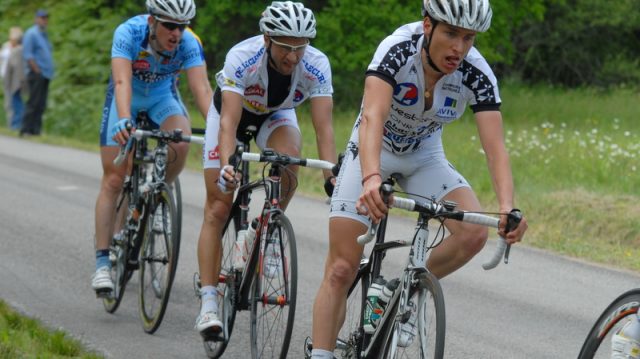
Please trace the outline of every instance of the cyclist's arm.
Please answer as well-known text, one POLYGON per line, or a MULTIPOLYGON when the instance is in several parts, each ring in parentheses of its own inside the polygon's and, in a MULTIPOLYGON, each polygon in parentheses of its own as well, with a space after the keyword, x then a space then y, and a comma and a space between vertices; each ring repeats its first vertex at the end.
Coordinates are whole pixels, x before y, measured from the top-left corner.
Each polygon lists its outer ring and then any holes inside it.
MULTIPOLYGON (((333 101, 331 96, 317 96, 311 98, 311 111, 312 121, 316 135, 316 141, 318 150, 319 158, 333 163, 337 163, 337 158, 335 148, 335 141, 332 120, 333 101)), ((331 170, 323 170, 324 178, 329 178, 332 174, 331 170)))
MULTIPOLYGON (((481 143, 487 159, 487 163, 501 212, 508 212, 514 208, 514 187, 509 157, 504 141, 503 133, 502 116, 500 111, 483 111, 474 113, 481 143)), ((521 239, 527 226, 525 218, 516 230, 507 234, 507 240, 511 243, 521 239)))
POLYGON ((192 67, 186 70, 189 86, 192 93, 195 98, 196 104, 203 117, 206 118, 208 110, 212 100, 213 94, 207 75, 206 64, 205 65, 192 67))
POLYGON ((219 136, 218 140, 220 156, 221 168, 228 164, 229 157, 234 154, 236 147, 236 134, 242 113, 242 103, 243 99, 242 95, 232 91, 222 91, 222 99, 219 136))
POLYGON ((114 84, 116 105, 118 116, 121 119, 126 118, 131 120, 131 109, 132 87, 132 62, 126 58, 114 57, 111 62, 113 80, 114 84))
POLYGON ((363 107, 359 131, 359 153, 363 179, 367 177, 359 202, 366 206, 372 219, 376 222, 386 213, 386 207, 379 193, 379 189, 382 179, 379 175, 372 175, 380 172, 380 158, 382 143, 384 123, 389 114, 393 92, 393 88, 390 84, 378 77, 370 75, 366 77, 363 101, 363 107))

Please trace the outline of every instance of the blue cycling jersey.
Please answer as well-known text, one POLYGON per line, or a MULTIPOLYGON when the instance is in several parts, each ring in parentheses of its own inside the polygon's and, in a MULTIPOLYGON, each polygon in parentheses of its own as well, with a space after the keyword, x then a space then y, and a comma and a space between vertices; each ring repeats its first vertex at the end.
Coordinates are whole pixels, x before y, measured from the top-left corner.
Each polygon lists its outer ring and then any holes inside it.
POLYGON ((177 78, 181 70, 205 64, 204 52, 200 43, 190 29, 186 29, 178 46, 175 51, 159 53, 153 50, 149 43, 149 36, 148 15, 138 15, 119 25, 115 31, 111 53, 111 58, 124 58, 132 62, 133 75, 132 84, 134 93, 150 96, 164 95, 173 90, 177 78))

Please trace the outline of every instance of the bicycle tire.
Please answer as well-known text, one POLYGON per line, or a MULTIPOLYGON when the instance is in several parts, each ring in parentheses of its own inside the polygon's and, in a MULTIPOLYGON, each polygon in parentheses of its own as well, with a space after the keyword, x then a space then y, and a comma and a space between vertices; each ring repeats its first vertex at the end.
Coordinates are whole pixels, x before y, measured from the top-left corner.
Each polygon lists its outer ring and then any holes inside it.
POLYGON ((178 258, 178 250, 176 241, 177 231, 177 213, 172 193, 167 186, 161 186, 156 194, 152 195, 148 208, 143 237, 139 259, 139 312, 144 331, 150 334, 154 333, 159 327, 166 311, 177 266, 178 258), (160 211, 162 215, 161 230, 155 222, 156 211, 160 211))
POLYGON ((252 358, 286 358, 291 338, 295 316, 297 281, 297 257, 295 235, 290 220, 283 214, 275 214, 262 237, 264 249, 252 282, 251 315, 251 328, 250 335, 252 358), (277 263, 266 259, 264 254, 276 247, 273 245, 279 245, 280 255, 273 255, 273 258, 278 258, 277 263))
POLYGON ((130 241, 129 234, 125 228, 129 209, 129 196, 128 191, 124 190, 118 197, 116 204, 114 230, 110 245, 111 271, 111 277, 114 284, 114 288, 111 296, 103 298, 103 306, 108 313, 115 313, 121 303, 124 293, 130 270, 126 265, 129 252, 129 245, 130 241))
POLYGON ((607 358, 611 358, 611 335, 624 325, 635 315, 640 307, 640 288, 636 288, 622 294, 611 303, 601 314, 589 332, 581 349, 578 359, 607 358))
POLYGON ((362 269, 363 264, 361 264, 361 270, 358 274, 348 295, 344 320, 337 339, 335 353, 338 358, 347 359, 359 359, 364 345, 365 333, 364 335, 363 324, 365 303, 367 299, 366 293, 370 284, 370 272, 362 269))
POLYGON ((388 336, 383 350, 384 358, 393 359, 413 358, 428 359, 442 359, 444 354, 446 322, 444 297, 441 287, 437 278, 429 272, 416 274, 417 280, 416 285, 409 289, 410 301, 416 302, 416 331, 413 336, 405 334, 403 339, 402 326, 410 326, 408 315, 401 315, 399 302, 403 299, 399 299, 391 310, 395 311, 394 320, 391 326, 391 332, 388 336), (407 340, 407 336, 413 338, 407 340))
POLYGON ((224 281, 220 280, 218 284, 218 289, 223 292, 223 296, 222 301, 218 300, 218 313, 220 318, 223 323, 223 330, 221 340, 203 340, 204 347, 207 357, 212 358, 220 358, 223 354, 229 342, 234 326, 236 311, 236 283, 238 276, 233 266, 233 250, 239 228, 239 217, 240 213, 238 205, 233 206, 222 236, 222 251, 221 270, 220 274, 224 281))
POLYGON ((178 176, 176 178, 172 186, 173 197, 175 201, 176 212, 177 232, 176 238, 175 240, 176 244, 175 249, 176 247, 176 258, 179 258, 179 254, 181 239, 182 217, 182 201, 181 184, 178 176))

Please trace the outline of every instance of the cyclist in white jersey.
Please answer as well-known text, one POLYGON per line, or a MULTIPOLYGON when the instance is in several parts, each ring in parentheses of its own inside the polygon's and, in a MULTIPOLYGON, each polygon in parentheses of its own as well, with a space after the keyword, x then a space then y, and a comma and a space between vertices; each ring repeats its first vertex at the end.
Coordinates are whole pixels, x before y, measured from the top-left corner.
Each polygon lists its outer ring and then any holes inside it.
MULTIPOLYGON (((255 140, 259 148, 269 148, 294 156, 300 156, 301 137, 294 108, 310 98, 312 123, 315 129, 319 158, 336 163, 336 156, 332 122, 333 92, 329 60, 323 53, 309 45, 309 40, 316 35, 314 14, 300 3, 275 1, 264 10, 259 24, 262 34, 240 42, 227 53, 224 67, 216 76, 218 87, 214 95, 214 101, 208 113, 204 157, 204 175, 207 193, 203 222, 198 243, 198 255, 201 284, 201 310, 196 322, 196 329, 206 338, 221 332, 222 324, 217 315, 218 279, 222 247, 221 238, 223 226, 229 214, 237 177, 227 162, 235 150, 237 141, 244 133, 244 129, 253 124, 258 131, 255 140)), ((289 187, 285 177, 283 181, 283 207, 287 204, 295 189, 289 187)), ((335 182, 330 171, 324 171, 326 187, 332 187, 335 182)))
MULTIPOLYGON (((346 296, 360 263, 363 248, 355 239, 365 232, 369 221, 378 222, 388 211, 380 195, 379 188, 383 180, 393 173, 400 174, 399 184, 405 191, 437 200, 446 199, 458 203, 461 209, 473 211, 482 210, 479 201, 468 183, 447 160, 443 150, 441 137, 443 125, 460 117, 468 105, 474 113, 501 212, 509 212, 514 206, 514 189, 508 155, 504 144, 500 100, 496 79, 486 61, 473 46, 476 34, 489 28, 492 14, 488 0, 423 0, 423 21, 402 26, 381 42, 367 70, 361 112, 356 120, 332 199, 330 219, 330 246, 323 280, 315 299, 313 315, 313 358, 331 358, 338 332, 344 320, 346 296)), ((440 279, 462 266, 481 250, 488 236, 486 227, 448 220, 445 224, 451 235, 429 255, 428 268, 440 279)), ((524 218, 517 229, 506 235, 508 244, 520 241, 528 225, 524 218)), ((502 218, 500 231, 502 235, 506 218, 502 218)))
MULTIPOLYGON (((196 11, 193 0, 146 0, 146 6, 149 14, 136 16, 124 22, 115 30, 111 54, 111 77, 104 106, 100 134, 101 155, 103 175, 95 210, 96 271, 92 279, 92 287, 99 296, 108 295, 113 289, 113 282, 110 274, 109 247, 114 224, 115 202, 121 190, 127 168, 126 164, 117 166, 112 163, 119 151, 118 145, 126 143, 130 133, 125 129, 139 111, 146 110, 154 124, 164 130, 180 129, 187 135, 191 133, 190 120, 177 90, 177 80, 181 71, 186 72, 189 85, 201 114, 206 117, 213 91, 208 80, 202 47, 196 35, 187 28, 196 11)), ((167 180, 170 184, 183 168, 188 150, 188 143, 170 144, 167 180)))

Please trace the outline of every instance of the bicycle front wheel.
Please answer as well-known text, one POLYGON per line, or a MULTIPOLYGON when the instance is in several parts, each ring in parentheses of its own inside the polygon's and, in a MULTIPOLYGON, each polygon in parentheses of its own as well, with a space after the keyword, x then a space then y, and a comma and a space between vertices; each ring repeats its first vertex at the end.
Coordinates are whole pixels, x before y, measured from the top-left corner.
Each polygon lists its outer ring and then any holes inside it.
POLYGON ((397 311, 391 332, 384 349, 384 358, 393 359, 407 358, 434 359, 440 359, 444 356, 445 333, 445 308, 444 299, 441 287, 436 277, 428 271, 416 275, 417 282, 410 289, 406 312, 400 313, 400 304, 391 309, 397 311))
POLYGON ((584 343, 579 355, 578 359, 607 358, 611 358, 611 337, 630 320, 636 320, 635 317, 640 307, 640 288, 629 291, 621 295, 610 304, 600 316, 590 331, 584 343))
POLYGON ((259 265, 252 282, 251 315, 251 349, 253 358, 286 358, 290 342, 294 322, 296 302, 297 280, 297 255, 294 231, 288 218, 283 214, 277 214, 268 226, 266 236, 262 235, 262 240, 266 241, 259 265))
POLYGON ((140 256, 140 274, 139 281, 140 285, 139 298, 139 311, 144 331, 150 334, 155 332, 161 323, 168 303, 173 280, 177 266, 178 257, 177 228, 178 223, 176 209, 172 194, 166 187, 162 187, 157 194, 153 195, 149 207, 148 216, 144 233, 140 256))

